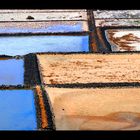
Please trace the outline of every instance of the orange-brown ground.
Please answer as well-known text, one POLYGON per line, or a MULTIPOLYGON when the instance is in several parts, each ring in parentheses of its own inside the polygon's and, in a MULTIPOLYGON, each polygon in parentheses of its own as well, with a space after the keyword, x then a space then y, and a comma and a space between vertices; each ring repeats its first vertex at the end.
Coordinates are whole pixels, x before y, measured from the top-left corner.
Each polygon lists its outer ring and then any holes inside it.
POLYGON ((41 126, 44 130, 44 128, 48 128, 48 121, 47 114, 45 109, 45 105, 43 99, 43 95, 41 94, 43 94, 40 86, 36 86, 36 93, 38 97, 39 103, 39 107, 41 112, 40 116, 41 114, 41 120, 42 124, 41 122, 41 126))

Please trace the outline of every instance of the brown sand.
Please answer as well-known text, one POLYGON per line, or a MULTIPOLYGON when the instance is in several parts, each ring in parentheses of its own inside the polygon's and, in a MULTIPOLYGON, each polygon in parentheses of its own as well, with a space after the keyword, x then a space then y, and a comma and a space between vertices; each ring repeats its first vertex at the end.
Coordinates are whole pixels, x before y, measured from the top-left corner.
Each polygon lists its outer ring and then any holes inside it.
POLYGON ((139 105, 140 99, 140 88, 117 88, 113 89, 109 88, 97 89, 99 88, 91 89, 82 89, 76 88, 78 89, 70 88, 53 88, 45 87, 46 90, 50 100, 54 115, 55 115, 55 121, 56 129, 59 130, 136 130, 140 129, 140 103, 139 105))
POLYGON ((138 54, 110 54, 106 55, 94 54, 73 54, 67 55, 59 54, 55 55, 51 54, 45 54, 41 55, 37 55, 39 66, 42 82, 45 84, 63 84, 70 83, 68 84, 75 83, 98 83, 103 82, 101 83, 112 82, 110 83, 117 82, 140 82, 140 55, 138 54))

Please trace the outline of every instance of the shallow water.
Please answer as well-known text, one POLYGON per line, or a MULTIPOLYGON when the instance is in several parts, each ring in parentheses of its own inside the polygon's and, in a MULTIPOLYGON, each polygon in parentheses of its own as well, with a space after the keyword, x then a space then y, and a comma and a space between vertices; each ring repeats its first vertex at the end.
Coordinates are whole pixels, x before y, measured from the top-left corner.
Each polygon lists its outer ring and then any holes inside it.
POLYGON ((33 91, 31 90, 0 90, 0 130, 36 130, 37 128, 36 117, 35 106, 34 102, 33 91))
POLYGON ((0 27, 0 33, 43 33, 54 32, 52 33, 56 32, 54 33, 59 32, 78 32, 83 31, 83 24, 82 22, 78 22, 74 24, 62 24, 50 25, 47 26, 47 23, 45 27, 45 24, 44 27, 36 28, 35 28, 29 27, 31 28, 23 27, 0 27))
POLYGON ((17 37, 13 36, 11 37, 0 37, 0 55, 8 55, 12 56, 19 55, 24 55, 29 53, 44 52, 87 52, 89 51, 88 42, 88 36, 21 36, 17 37))
POLYGON ((19 85, 19 84, 23 85, 24 83, 24 61, 21 59, 15 60, 17 59, 8 59, 6 60, 0 60, 0 85, 19 85))

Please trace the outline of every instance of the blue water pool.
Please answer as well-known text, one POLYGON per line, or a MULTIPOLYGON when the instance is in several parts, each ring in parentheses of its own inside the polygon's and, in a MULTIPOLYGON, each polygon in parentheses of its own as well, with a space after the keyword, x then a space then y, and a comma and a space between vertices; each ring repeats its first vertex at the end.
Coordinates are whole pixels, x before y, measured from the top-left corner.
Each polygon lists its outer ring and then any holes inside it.
POLYGON ((35 107, 34 99, 33 95, 33 91, 31 90, 0 90, 0 130, 36 130, 37 128, 36 114, 35 107))
POLYGON ((11 36, 7 37, 0 37, 0 55, 8 55, 12 56, 19 55, 24 55, 29 53, 44 52, 88 52, 89 50, 88 39, 89 41, 88 36, 11 36))
POLYGON ((0 60, 0 85, 19 85, 19 84, 23 85, 24 83, 24 61, 21 59, 7 59, 5 60, 0 60))

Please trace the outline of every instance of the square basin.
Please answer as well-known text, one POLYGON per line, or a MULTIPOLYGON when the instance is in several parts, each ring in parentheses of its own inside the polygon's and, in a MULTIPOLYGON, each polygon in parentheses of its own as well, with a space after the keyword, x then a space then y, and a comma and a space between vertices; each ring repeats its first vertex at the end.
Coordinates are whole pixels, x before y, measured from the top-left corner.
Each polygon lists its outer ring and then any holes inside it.
POLYGON ((31 90, 0 90, 0 130, 36 130, 37 128, 36 114, 35 107, 33 91, 31 90))

